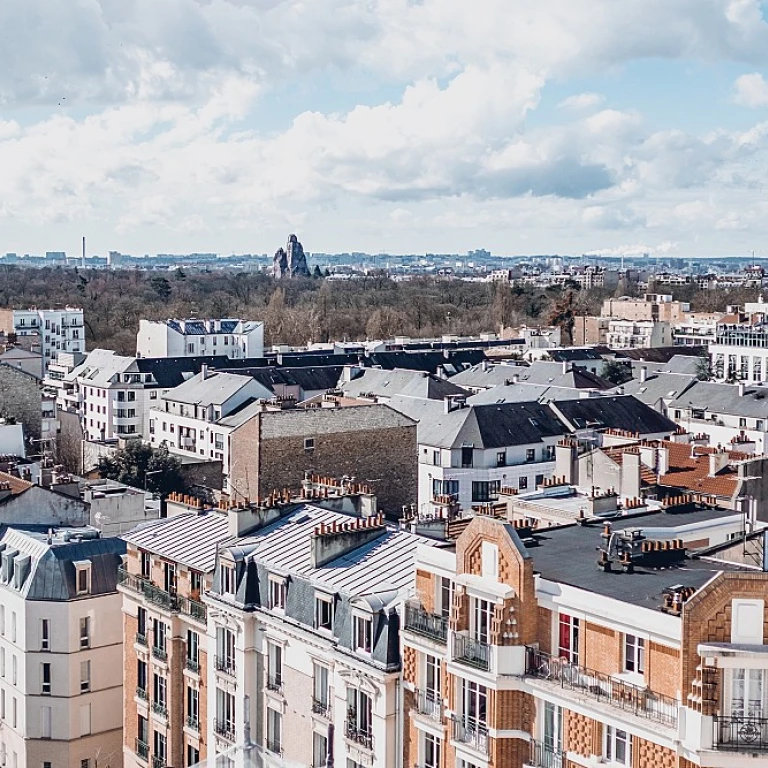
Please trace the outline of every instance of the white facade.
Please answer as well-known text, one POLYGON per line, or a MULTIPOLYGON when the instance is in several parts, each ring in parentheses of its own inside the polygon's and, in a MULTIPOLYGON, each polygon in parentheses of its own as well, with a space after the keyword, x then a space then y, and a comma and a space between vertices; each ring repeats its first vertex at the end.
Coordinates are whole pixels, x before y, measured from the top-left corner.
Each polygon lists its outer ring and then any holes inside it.
POLYGON ((12 317, 13 331, 19 336, 35 335, 39 337, 42 357, 43 373, 47 370, 49 363, 56 358, 58 352, 85 352, 85 332, 83 320, 83 308, 67 307, 63 309, 39 309, 13 310, 12 317))
POLYGON ((672 344, 671 323, 647 320, 621 320, 611 319, 609 322, 606 343, 610 348, 643 348, 667 346, 672 344))
POLYGON ((141 319, 137 339, 137 357, 162 358, 166 357, 225 356, 231 359, 257 358, 263 356, 264 344, 264 326, 262 322, 227 318, 225 319, 190 319, 155 321, 141 319))
POLYGON ((724 324, 718 325, 715 341, 709 345, 710 360, 713 376, 718 380, 739 380, 748 384, 759 383, 768 380, 768 333, 762 323, 758 325, 724 324))

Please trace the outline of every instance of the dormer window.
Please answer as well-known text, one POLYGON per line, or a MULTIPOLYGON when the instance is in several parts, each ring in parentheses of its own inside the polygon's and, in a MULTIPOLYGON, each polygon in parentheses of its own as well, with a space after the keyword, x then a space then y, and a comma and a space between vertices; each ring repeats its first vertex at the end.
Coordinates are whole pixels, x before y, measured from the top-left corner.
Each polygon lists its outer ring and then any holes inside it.
POLYGON ((219 571, 220 583, 220 590, 221 594, 230 595, 235 595, 235 569, 233 565, 221 562, 219 571))
POLYGON ((76 571, 76 589, 77 595, 82 595, 89 594, 91 590, 91 561, 80 561, 74 563, 76 571))
POLYGON ((331 632, 333 628, 333 620, 334 610, 333 597, 325 594, 316 594, 315 599, 315 629, 331 632))
POLYGON ((353 621, 353 640, 355 650, 360 653, 371 654, 372 650, 372 625, 373 623, 372 616, 363 614, 355 614, 353 621))
POLYGON ((283 577, 269 576, 269 608, 272 610, 285 610, 287 586, 286 581, 283 577))

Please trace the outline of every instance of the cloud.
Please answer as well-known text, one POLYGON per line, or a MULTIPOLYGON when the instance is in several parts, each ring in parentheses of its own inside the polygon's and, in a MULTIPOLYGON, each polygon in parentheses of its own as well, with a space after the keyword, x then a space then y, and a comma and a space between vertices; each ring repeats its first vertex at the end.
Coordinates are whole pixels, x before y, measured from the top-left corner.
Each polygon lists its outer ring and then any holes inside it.
POLYGON ((735 90, 734 101, 739 104, 750 107, 760 107, 768 105, 768 84, 761 74, 757 73, 741 75, 735 82, 735 90))
POLYGON ((598 106, 604 102, 605 98, 602 94, 591 92, 587 92, 571 96, 565 99, 557 105, 561 108, 576 110, 580 110, 587 109, 598 106))

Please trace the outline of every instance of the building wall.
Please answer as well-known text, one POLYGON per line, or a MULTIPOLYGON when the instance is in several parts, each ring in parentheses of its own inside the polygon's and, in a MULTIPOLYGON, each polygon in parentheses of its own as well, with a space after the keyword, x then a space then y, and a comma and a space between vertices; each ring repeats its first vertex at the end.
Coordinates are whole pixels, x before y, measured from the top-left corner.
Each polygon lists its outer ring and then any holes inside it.
POLYGON ((39 445, 35 441, 41 439, 42 407, 42 398, 39 380, 31 375, 9 365, 0 364, 0 417, 10 418, 23 425, 25 440, 30 447, 34 446, 35 450, 39 452, 39 445))

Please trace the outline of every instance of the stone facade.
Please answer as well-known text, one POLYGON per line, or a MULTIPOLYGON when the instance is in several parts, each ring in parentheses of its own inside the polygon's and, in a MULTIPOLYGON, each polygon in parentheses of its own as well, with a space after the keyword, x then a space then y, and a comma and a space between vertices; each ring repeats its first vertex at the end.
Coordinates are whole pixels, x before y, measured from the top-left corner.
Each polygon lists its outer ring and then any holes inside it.
POLYGON ((31 448, 38 445, 34 442, 41 438, 42 412, 42 398, 40 384, 40 380, 34 376, 19 369, 6 364, 0 364, 0 418, 11 419, 15 422, 22 424, 26 443, 31 448))

